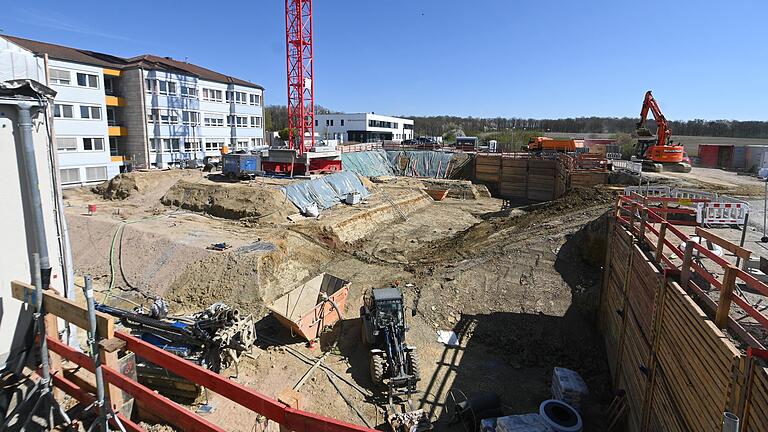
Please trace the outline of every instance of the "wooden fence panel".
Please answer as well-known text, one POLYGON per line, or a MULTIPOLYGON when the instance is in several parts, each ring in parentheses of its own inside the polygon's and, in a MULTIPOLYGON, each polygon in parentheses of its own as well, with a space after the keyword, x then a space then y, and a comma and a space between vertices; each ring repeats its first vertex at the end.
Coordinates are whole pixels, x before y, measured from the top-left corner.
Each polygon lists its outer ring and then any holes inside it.
POLYGON ((768 431, 768 368, 758 367, 753 368, 752 384, 745 415, 743 432, 761 432, 768 431))

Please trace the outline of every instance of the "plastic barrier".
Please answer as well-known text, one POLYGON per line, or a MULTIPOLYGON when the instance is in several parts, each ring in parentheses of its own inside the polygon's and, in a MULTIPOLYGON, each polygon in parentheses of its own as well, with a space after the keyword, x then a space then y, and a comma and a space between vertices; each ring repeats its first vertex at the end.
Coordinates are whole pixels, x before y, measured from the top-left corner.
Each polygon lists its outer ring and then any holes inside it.
POLYGON ((716 201, 718 197, 716 193, 690 189, 676 188, 671 191, 671 196, 676 198, 687 199, 704 199, 712 201, 716 201))
POLYGON ((743 225, 749 210, 749 205, 745 203, 721 202, 712 202, 708 203, 697 203, 697 223, 702 224, 714 224, 737 225, 743 225))
POLYGON ((612 165, 614 170, 618 168, 618 169, 622 169, 630 171, 638 174, 642 172, 642 163, 622 160, 614 160, 607 156, 607 157, 612 165))
POLYGON ((637 194, 643 196, 666 196, 666 197, 670 196, 670 188, 667 186, 629 186, 624 188, 624 196, 630 196, 633 194, 637 194))

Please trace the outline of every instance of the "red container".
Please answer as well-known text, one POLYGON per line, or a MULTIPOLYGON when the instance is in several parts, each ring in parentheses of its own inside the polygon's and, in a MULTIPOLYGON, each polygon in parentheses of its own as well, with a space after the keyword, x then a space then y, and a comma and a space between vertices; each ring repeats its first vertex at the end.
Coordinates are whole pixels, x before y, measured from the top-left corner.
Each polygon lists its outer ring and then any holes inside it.
POLYGON ((698 150, 698 154, 701 166, 709 168, 729 168, 732 160, 734 146, 730 145, 700 144, 698 150))
POLYGON ((94 204, 88 204, 88 210, 89 214, 93 214, 96 213, 97 209, 97 206, 94 204))

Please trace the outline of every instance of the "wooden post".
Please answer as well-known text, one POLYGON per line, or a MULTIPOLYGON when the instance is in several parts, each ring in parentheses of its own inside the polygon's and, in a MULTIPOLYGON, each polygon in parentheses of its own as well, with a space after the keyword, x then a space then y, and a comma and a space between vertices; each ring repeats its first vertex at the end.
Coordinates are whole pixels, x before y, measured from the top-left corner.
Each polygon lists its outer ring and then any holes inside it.
POLYGON ((645 230, 647 222, 648 212, 647 208, 643 207, 640 214, 641 216, 639 231, 639 239, 641 243, 645 243, 645 230))
POLYGON ((690 279, 691 265, 693 256, 693 252, 695 241, 691 240, 686 241, 685 253, 681 269, 681 273, 680 284, 683 289, 687 291, 690 279))
POLYGON ((732 299, 737 273, 737 267, 729 265, 725 270, 722 287, 720 294, 719 302, 715 320, 715 325, 721 329, 725 329, 727 325, 727 321, 729 316, 732 299))
MULTIPOLYGON (((124 348, 127 343, 120 339, 112 338, 99 341, 99 353, 102 364, 114 370, 120 371, 118 354, 120 350, 124 348)), ((116 386, 111 384, 107 384, 107 389, 105 393, 114 412, 118 412, 124 403, 122 390, 116 386)))
POLYGON ((661 264, 661 260, 663 256, 664 243, 668 222, 662 220, 660 227, 658 239, 655 256, 655 261, 661 264))
MULTIPOLYGON (((278 401, 294 409, 302 409, 302 395, 298 391, 288 388, 282 391, 277 397, 278 401)), ((285 426, 280 425, 280 432, 289 432, 292 431, 285 426)))
POLYGON ((635 213, 637 209, 637 205, 633 202, 631 206, 630 207, 630 220, 629 218, 630 226, 630 232, 633 236, 634 235, 635 221, 635 213))
MULTIPOLYGON (((58 319, 55 315, 48 313, 47 314, 43 308, 45 315, 45 321, 46 335, 59 341, 58 319)), ((56 375, 63 376, 62 357, 51 350, 49 350, 49 369, 51 375, 56 375)), ((54 397, 60 400, 64 395, 60 389, 54 386, 53 391, 54 397)))

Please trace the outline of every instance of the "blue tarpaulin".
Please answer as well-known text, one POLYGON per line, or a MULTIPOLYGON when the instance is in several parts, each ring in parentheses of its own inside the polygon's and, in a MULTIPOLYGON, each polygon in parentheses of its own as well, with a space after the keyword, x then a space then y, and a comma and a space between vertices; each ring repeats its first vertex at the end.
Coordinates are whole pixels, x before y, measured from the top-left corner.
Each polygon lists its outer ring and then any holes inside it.
POLYGON ((453 154, 448 152, 430 151, 373 150, 372 151, 349 153, 342 154, 342 165, 345 171, 352 171, 360 175, 368 177, 385 176, 398 176, 440 178, 447 178, 451 165, 453 154))
POLYGON ((317 179, 299 182, 286 186, 282 188, 288 198, 302 213, 306 213, 308 208, 314 204, 321 209, 327 209, 339 203, 345 199, 348 194, 353 193, 359 193, 362 199, 370 196, 370 193, 362 183, 358 175, 353 172, 347 171, 324 176, 317 179))

